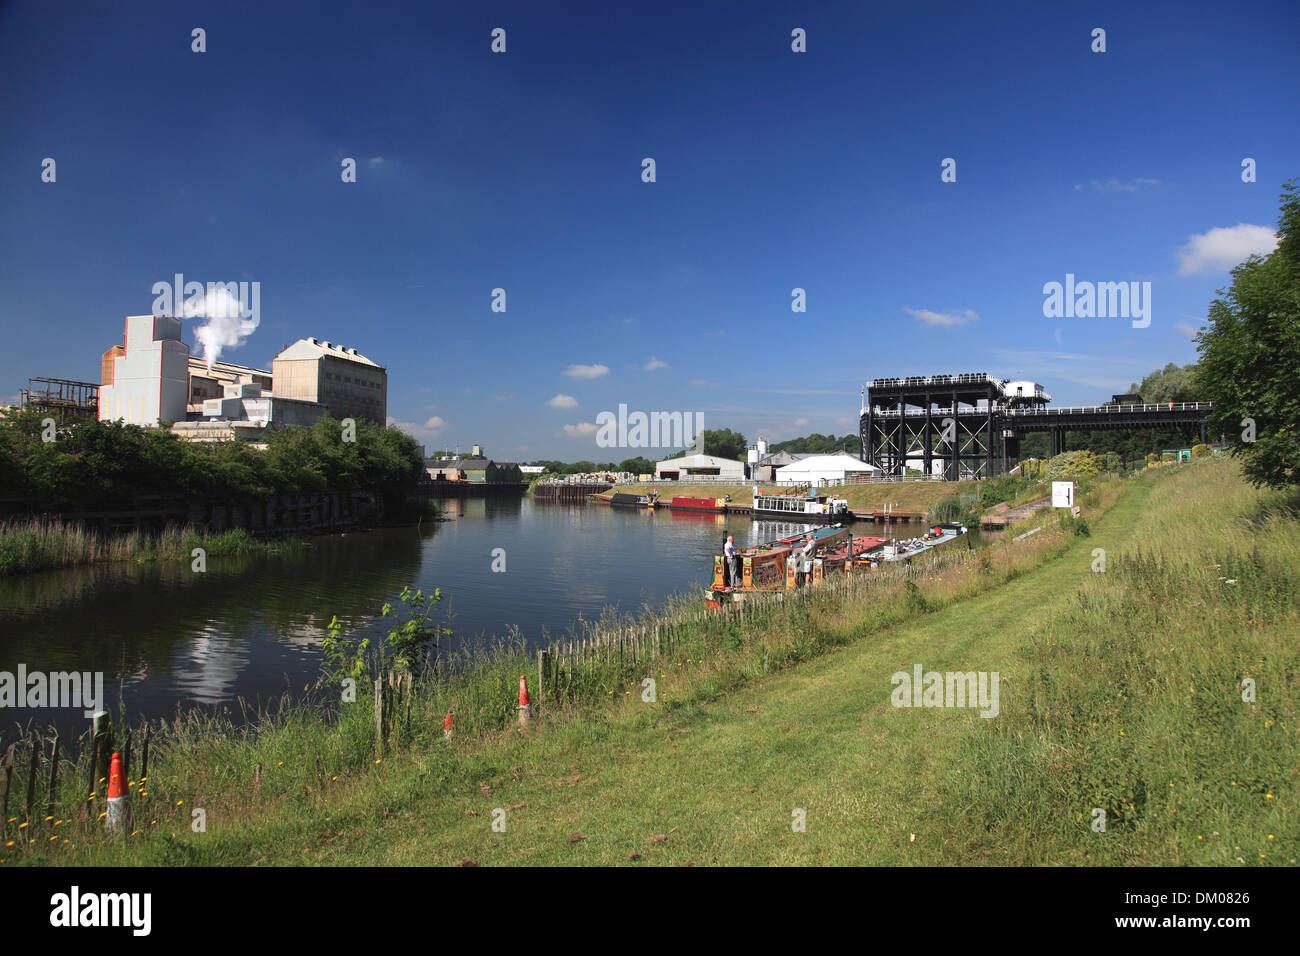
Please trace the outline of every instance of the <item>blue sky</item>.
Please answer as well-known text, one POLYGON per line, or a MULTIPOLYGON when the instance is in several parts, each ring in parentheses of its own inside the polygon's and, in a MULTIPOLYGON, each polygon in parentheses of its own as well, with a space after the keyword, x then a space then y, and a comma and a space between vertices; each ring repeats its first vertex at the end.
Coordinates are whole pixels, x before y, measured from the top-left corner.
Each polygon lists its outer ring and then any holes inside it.
POLYGON ((1232 265, 1275 226, 1281 182, 1300 174, 1300 129, 1294 100, 1300 74, 1300 6, 1291 1, 1230 4, 707 4, 376 4, 327 7, 233 2, 0 5, 0 399, 10 400, 29 375, 98 381, 100 353, 120 338, 123 315, 150 312, 155 281, 259 281, 261 327, 223 359, 266 367, 281 345, 309 335, 351 346, 389 368, 389 414, 429 445, 482 443, 497 459, 628 457, 596 446, 591 424, 604 409, 701 412, 705 424, 778 440, 813 431, 855 432, 860 385, 873 376, 979 371, 1042 382, 1059 404, 1101 401, 1158 366, 1195 360, 1191 335, 1232 265), (1126 318, 1044 318, 1042 285, 1070 274, 1089 281, 1151 281, 1152 324, 1136 330, 1126 318), (358 182, 341 182, 343 158, 357 159, 358 182), (506 313, 490 312, 492 289, 506 289, 506 313), (491 53, 491 30, 506 29, 506 53, 491 53), (1242 158, 1256 160, 1258 182, 1242 183, 1242 158), (791 312, 793 288, 806 289, 807 313, 791 312), (205 28, 207 52, 191 52, 192 28, 205 28), (806 30, 807 53, 791 52, 792 29, 806 30), (1091 52, 1093 28, 1106 29, 1106 53, 1091 52), (956 183, 939 180, 945 157, 956 159, 956 183), (655 159, 657 182, 642 183, 642 158, 655 159), (41 182, 43 158, 56 159, 56 182, 41 182))

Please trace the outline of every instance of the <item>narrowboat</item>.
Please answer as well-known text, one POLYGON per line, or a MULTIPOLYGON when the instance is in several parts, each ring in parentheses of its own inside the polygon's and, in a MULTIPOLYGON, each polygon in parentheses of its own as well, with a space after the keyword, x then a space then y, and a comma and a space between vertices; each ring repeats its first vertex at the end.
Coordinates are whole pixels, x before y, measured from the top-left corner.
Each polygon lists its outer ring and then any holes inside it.
POLYGON ((968 529, 963 525, 955 524, 933 526, 921 535, 906 539, 892 539, 880 549, 879 560, 886 563, 910 561, 915 556, 950 542, 968 533, 968 529))
POLYGON ((622 493, 614 493, 608 500, 611 505, 626 507, 647 508, 653 508, 655 499, 653 495, 642 495, 622 493))
POLYGON ((796 520, 806 523, 834 523, 852 521, 854 517, 848 506, 847 500, 810 492, 806 495, 789 495, 765 494, 756 486, 753 490, 752 517, 762 519, 796 520))
POLYGON ((711 604, 738 603, 756 595, 779 593, 805 585, 816 586, 829 574, 849 574, 878 566, 873 555, 890 540, 885 538, 853 535, 845 526, 832 526, 798 534, 753 546, 737 549, 740 581, 729 581, 725 555, 715 555, 713 578, 707 590, 707 596, 711 604), (815 543, 812 559, 804 559, 802 552, 810 535, 815 543), (811 567, 806 571, 802 564, 810 560, 811 567))
POLYGON ((702 498, 675 496, 667 503, 667 507, 674 511, 705 513, 725 513, 728 498, 702 498))

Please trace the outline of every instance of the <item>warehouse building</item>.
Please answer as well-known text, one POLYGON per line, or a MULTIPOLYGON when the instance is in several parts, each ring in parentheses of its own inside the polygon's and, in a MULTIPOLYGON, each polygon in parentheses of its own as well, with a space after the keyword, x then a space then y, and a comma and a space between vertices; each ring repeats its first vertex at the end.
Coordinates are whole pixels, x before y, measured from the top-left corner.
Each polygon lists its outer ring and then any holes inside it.
POLYGON ((658 462, 655 469, 655 478, 661 480, 686 480, 692 477, 711 477, 744 479, 746 466, 742 461, 706 455, 694 454, 658 462))
POLYGON ((844 483, 867 478, 880 470, 876 467, 846 453, 811 455, 775 470, 777 482, 806 483, 814 487, 844 483))
POLYGON ((275 395, 279 397, 323 404, 334 419, 352 418, 386 424, 386 412, 387 370, 350 347, 306 337, 287 347, 274 358, 272 368, 275 395))

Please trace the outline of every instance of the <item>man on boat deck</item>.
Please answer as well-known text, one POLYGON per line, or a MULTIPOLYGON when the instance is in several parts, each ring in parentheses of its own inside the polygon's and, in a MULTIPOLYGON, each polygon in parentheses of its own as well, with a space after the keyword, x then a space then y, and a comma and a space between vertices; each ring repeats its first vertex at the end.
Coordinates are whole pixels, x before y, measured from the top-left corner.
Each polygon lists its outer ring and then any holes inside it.
POLYGON ((737 570, 738 560, 737 550, 734 543, 734 535, 728 535, 724 547, 724 553, 727 570, 727 584, 732 587, 736 587, 739 583, 739 579, 737 570))
POLYGON ((813 533, 807 533, 806 542, 798 553, 798 570, 800 577, 797 577, 796 584, 802 584, 810 580, 812 569, 812 560, 816 545, 813 533))

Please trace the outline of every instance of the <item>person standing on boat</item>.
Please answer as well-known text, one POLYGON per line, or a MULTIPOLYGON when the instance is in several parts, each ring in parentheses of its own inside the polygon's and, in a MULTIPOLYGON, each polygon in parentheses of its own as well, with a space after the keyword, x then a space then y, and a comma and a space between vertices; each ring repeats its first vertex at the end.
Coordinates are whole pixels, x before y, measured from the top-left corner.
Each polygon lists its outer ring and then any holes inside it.
POLYGON ((724 555, 728 574, 728 578, 727 582, 729 586, 734 587, 738 585, 738 553, 734 541, 734 535, 729 534, 724 545, 724 555))
POLYGON ((811 579, 813 553, 816 547, 816 542, 812 533, 808 533, 805 544, 798 553, 799 572, 802 577, 795 582, 801 585, 811 579))

